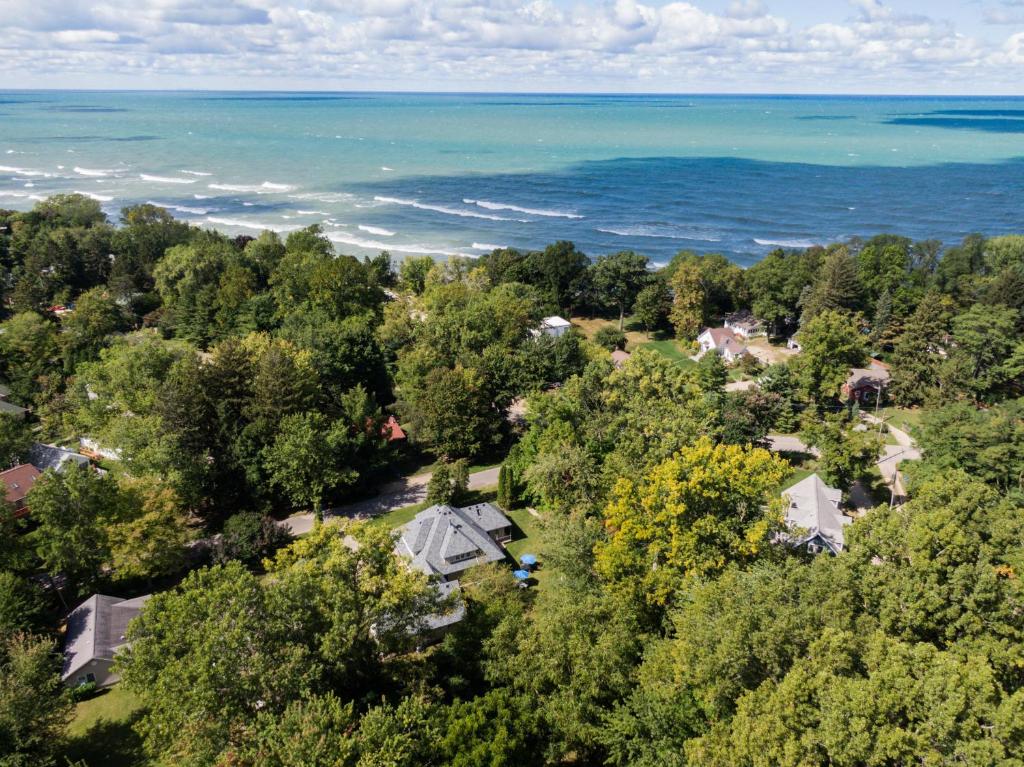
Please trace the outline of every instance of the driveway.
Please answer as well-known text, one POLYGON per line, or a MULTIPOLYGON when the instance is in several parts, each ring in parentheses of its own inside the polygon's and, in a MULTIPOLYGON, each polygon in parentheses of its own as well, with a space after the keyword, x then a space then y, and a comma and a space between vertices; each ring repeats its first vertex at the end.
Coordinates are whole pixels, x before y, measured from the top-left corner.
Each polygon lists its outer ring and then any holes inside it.
MULTIPOLYGON (((383 486, 377 496, 350 504, 325 510, 324 517, 339 517, 364 518, 377 516, 412 505, 424 502, 427 496, 427 487, 432 474, 426 473, 406 477, 383 486)), ((280 523, 294 536, 299 536, 309 532, 314 527, 315 517, 310 511, 290 516, 280 523)), ((469 475, 469 490, 479 490, 497 485, 500 467, 493 467, 469 475)))

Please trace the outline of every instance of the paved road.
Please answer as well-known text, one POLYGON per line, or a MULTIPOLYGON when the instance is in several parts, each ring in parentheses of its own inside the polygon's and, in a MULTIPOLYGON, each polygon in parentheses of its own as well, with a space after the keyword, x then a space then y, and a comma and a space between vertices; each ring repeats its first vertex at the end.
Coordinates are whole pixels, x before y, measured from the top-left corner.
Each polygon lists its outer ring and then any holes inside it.
MULTIPOLYGON (((383 486, 375 497, 347 505, 325 510, 324 517, 339 516, 363 518, 376 516, 425 501, 431 474, 426 473, 403 478, 383 486)), ((294 515, 281 522, 294 536, 303 535, 312 529, 315 519, 313 514, 308 512, 294 515)), ((499 467, 493 467, 471 474, 469 478, 469 490, 478 490, 497 485, 498 479, 499 467)))

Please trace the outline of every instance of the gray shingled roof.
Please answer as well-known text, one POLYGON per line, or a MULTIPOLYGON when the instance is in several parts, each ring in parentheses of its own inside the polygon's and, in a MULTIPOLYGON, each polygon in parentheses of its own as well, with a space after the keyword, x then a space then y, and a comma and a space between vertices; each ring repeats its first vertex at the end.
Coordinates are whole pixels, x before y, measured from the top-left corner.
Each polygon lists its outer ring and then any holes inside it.
POLYGON ((506 555, 503 550, 488 533, 511 526, 511 522, 493 505, 485 503, 463 508, 458 508, 446 505, 435 505, 421 512, 410 522, 398 529, 399 537, 395 547, 398 553, 410 559, 412 566, 430 575, 437 574, 446 576, 460 572, 476 564, 499 561, 506 555), (458 561, 450 560, 472 554, 476 556, 458 561))
POLYGON ((836 554, 843 550, 845 544, 844 527, 852 522, 850 518, 843 515, 839 508, 842 495, 840 490, 832 488, 822 481, 817 474, 812 474, 783 492, 783 496, 789 498, 789 506, 786 513, 786 524, 792 529, 800 531, 800 535, 787 537, 791 542, 798 545, 819 535, 836 554))
POLYGON ((41 472, 51 469, 59 472, 63 470, 65 464, 70 463, 84 467, 89 467, 89 460, 86 456, 58 447, 41 443, 33 443, 29 452, 29 462, 41 472))
POLYGON ((425 629, 433 631, 453 625, 464 619, 466 611, 465 604, 461 594, 461 588, 458 580, 443 582, 438 582, 433 585, 443 599, 452 598, 452 607, 446 612, 429 615, 424 619, 425 629))
POLYGON ((62 679, 66 680, 72 677, 90 661, 101 659, 112 660, 116 651, 124 645, 128 622, 139 614, 150 595, 146 595, 129 600, 96 594, 77 607, 68 617, 65 643, 62 679))
POLYGON ((27 411, 27 409, 18 406, 6 401, 7 400, 0 399, 0 413, 6 413, 18 416, 23 416, 27 411))

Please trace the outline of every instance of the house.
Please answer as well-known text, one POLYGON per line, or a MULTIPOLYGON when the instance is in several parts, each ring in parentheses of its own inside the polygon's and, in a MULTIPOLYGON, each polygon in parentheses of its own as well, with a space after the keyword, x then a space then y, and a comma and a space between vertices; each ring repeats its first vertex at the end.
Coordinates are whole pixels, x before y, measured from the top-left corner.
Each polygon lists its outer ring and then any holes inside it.
POLYGON ((841 388, 842 395, 847 401, 860 403, 874 402, 888 384, 890 380, 889 365, 876 359, 872 358, 868 368, 852 368, 848 378, 841 388))
POLYGON ((617 369, 621 369, 631 357, 631 354, 623 350, 617 349, 611 352, 611 359, 613 366, 617 369))
MULTIPOLYGON (((406 635, 415 637, 419 648, 437 643, 442 640, 451 628, 463 620, 466 614, 465 602, 462 596, 461 586, 458 580, 436 581, 431 584, 446 607, 444 611, 428 615, 416 624, 407 627, 406 635)), ((379 641, 382 630, 394 630, 394 621, 385 616, 381 621, 370 626, 369 632, 374 641, 379 641)))
POLYGON ((840 507, 842 494, 840 490, 830 487, 816 474, 812 474, 781 493, 787 504, 785 521, 789 531, 782 534, 781 539, 794 548, 806 547, 807 552, 816 554, 827 550, 833 554, 839 554, 844 548, 844 528, 853 521, 841 512, 840 507))
POLYGON ((104 459, 113 461, 117 461, 121 460, 121 453, 120 449, 113 449, 104 447, 95 440, 85 437, 79 439, 80 450, 82 454, 94 460, 100 460, 104 459))
POLYGON ((129 600, 96 594, 77 607, 68 618, 66 631, 62 680, 68 687, 75 687, 92 681, 100 688, 117 683, 118 677, 112 671, 114 656, 126 643, 126 633, 129 622, 139 614, 149 595, 142 596, 129 600))
POLYGON ((408 559, 411 566, 429 575, 436 575, 445 581, 455 580, 463 571, 475 565, 499 561, 506 557, 501 545, 511 540, 512 523, 498 508, 488 502, 459 509, 449 505, 434 505, 416 515, 413 520, 397 530, 398 538, 395 548, 396 553, 408 559))
POLYGON ((740 339, 730 328, 722 328, 707 328, 699 335, 697 340, 702 354, 713 351, 721 355, 726 362, 731 363, 750 353, 740 339))
POLYGON ((72 465, 85 468, 91 467, 89 458, 76 452, 55 446, 41 443, 33 443, 29 451, 29 461, 40 473, 51 469, 59 473, 63 473, 67 466, 72 465))
POLYGON ((746 310, 743 310, 726 315, 723 323, 725 328, 733 331, 735 335, 747 339, 765 334, 764 323, 754 317, 752 313, 746 310))
POLYGON ((393 415, 389 415, 387 419, 381 428, 381 433, 389 443, 404 442, 407 438, 406 434, 399 424, 397 420, 393 415))
POLYGON ((541 334, 556 338, 561 338, 571 327, 571 323, 563 318, 556 316, 544 317, 538 329, 532 332, 538 338, 541 334))
POLYGON ((24 419, 28 409, 16 405, 6 400, 10 394, 10 390, 6 385, 0 384, 0 414, 8 414, 20 419, 24 419))
POLYGON ((37 480, 41 473, 36 467, 30 464, 21 464, 0 473, 0 479, 4 487, 6 501, 13 506, 15 517, 25 516, 29 511, 26 504, 27 495, 37 480))

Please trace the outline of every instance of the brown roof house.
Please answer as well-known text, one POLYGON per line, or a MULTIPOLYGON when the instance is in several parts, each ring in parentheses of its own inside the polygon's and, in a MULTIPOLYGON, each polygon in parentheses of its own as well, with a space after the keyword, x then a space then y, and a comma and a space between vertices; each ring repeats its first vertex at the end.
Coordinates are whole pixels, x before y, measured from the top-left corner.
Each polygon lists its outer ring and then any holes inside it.
POLYGON ((6 501, 12 505, 16 516, 20 517, 25 515, 29 512, 26 503, 27 495, 41 474, 37 468, 30 464, 21 464, 0 473, 0 479, 4 487, 6 501))
POLYGON ((65 641, 62 680, 68 687, 76 687, 88 683, 94 683, 99 687, 110 686, 120 679, 112 670, 114 655, 126 646, 126 633, 129 622, 139 614, 149 595, 127 600, 115 597, 95 594, 76 608, 68 617, 65 641))
POLYGON ((697 340, 702 354, 713 351, 721 356, 727 363, 733 363, 749 353, 741 338, 731 329, 724 327, 720 328, 707 328, 698 336, 697 340))

